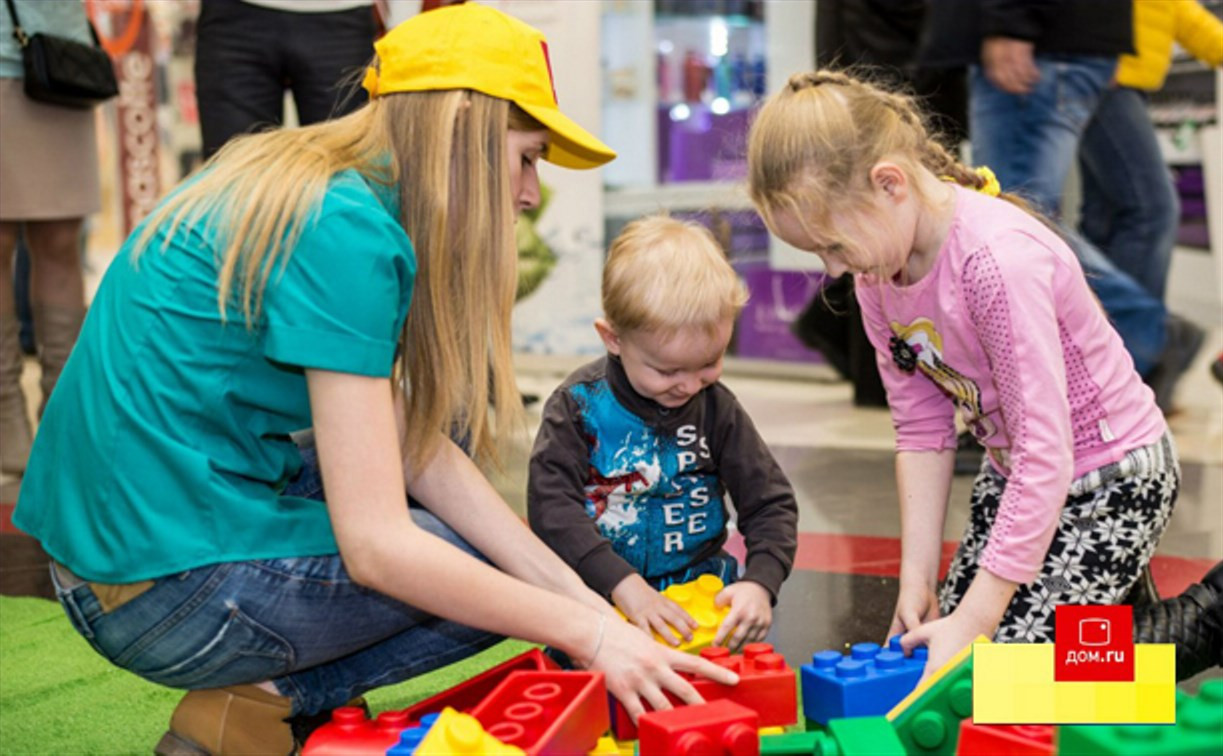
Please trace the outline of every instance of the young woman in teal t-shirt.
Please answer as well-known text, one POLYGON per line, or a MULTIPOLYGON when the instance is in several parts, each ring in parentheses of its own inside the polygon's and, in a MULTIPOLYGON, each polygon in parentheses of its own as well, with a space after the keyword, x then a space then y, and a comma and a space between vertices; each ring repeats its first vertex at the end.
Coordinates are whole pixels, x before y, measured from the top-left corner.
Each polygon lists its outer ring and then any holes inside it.
POLYGON ((521 407, 512 374, 509 324, 515 289, 514 214, 538 203, 537 159, 581 169, 601 165, 615 154, 557 110, 543 35, 500 12, 469 3, 430 11, 399 25, 382 39, 364 82, 372 101, 358 112, 331 122, 237 139, 160 205, 126 243, 100 287, 78 345, 43 418, 14 520, 50 553, 58 595, 75 627, 105 658, 154 682, 190 690, 177 707, 158 752, 290 752, 295 736, 284 719, 326 711, 364 692, 461 659, 507 635, 548 644, 606 675, 608 688, 636 715, 644 703, 667 709, 664 689, 691 703, 700 699, 678 669, 734 683, 732 672, 665 648, 625 622, 526 528, 449 436, 468 439, 477 460, 494 458, 494 439, 514 424, 521 407), (315 445, 297 444, 308 427, 315 445))

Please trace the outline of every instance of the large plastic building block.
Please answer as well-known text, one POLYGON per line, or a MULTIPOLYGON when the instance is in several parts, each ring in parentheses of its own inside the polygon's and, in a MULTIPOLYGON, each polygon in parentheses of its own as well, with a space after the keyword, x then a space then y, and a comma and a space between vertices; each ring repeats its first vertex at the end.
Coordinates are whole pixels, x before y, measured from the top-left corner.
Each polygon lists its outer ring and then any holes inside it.
MULTIPOLYGON (((714 599, 725 586, 721 579, 713 575, 702 575, 695 580, 685 583, 668 586, 660 593, 676 602, 698 623, 698 627, 692 631, 693 637, 691 641, 681 641, 678 650, 692 652, 698 651, 711 645, 721 623, 729 612, 729 605, 719 608, 715 606, 714 599)), ((657 641, 671 647, 659 633, 655 632, 653 636, 657 641)))
POLYGON ((551 659, 535 648, 507 660, 449 689, 417 703, 403 710, 411 723, 418 722, 427 713, 439 713, 447 706, 462 712, 469 712, 477 705, 513 671, 537 671, 556 670, 560 667, 551 659))
POLYGON ((831 739, 826 732, 819 730, 806 731, 766 735, 760 735, 760 753, 764 756, 809 756, 817 752, 818 743, 831 739))
POLYGON ((442 712, 418 747, 415 753, 425 756, 445 755, 454 756, 522 756, 523 751, 516 747, 503 743, 483 729, 479 721, 473 716, 447 708, 442 712))
POLYGON ((400 732, 398 743, 386 751, 386 756, 411 756, 415 754, 421 743, 427 735, 431 727, 441 714, 435 713, 424 715, 419 725, 407 728, 400 732))
MULTIPOLYGON (((972 715, 972 643, 923 682, 889 712, 887 718, 893 725, 907 753, 914 754, 936 754, 947 756, 953 755, 958 740, 960 721, 972 715)), ((977 642, 990 642, 985 637, 978 636, 977 642)))
POLYGON ((672 756, 754 756, 760 753, 760 739, 757 731, 759 718, 756 712, 728 700, 721 700, 701 705, 681 707, 669 710, 645 713, 639 719, 639 750, 642 755, 666 754, 672 756))
POLYGON ((959 738, 956 752, 957 756, 1050 756, 1055 753, 1054 743, 1056 728, 1048 725, 996 725, 974 724, 971 719, 964 719, 961 724, 959 738))
POLYGON ((1178 689, 1176 699, 1176 725, 1091 725, 1065 726, 1058 728, 1058 754, 1098 754, 1102 756, 1153 756, 1157 754, 1177 754, 1181 756, 1217 756, 1223 752, 1223 679, 1213 679, 1202 683, 1197 695, 1191 696, 1178 689))
MULTIPOLYGON (((782 656, 774 652, 771 644, 755 643, 744 646, 743 655, 731 655, 726 647, 711 647, 703 649, 699 655, 715 664, 731 669, 741 678, 737 686, 728 686, 689 673, 681 673, 707 702, 719 700, 731 700, 756 712, 762 726, 782 726, 796 723, 798 714, 796 672, 787 666, 782 656)), ((637 730, 620 703, 612 698, 612 729, 618 739, 625 740, 637 737, 637 730)), ((680 705, 679 700, 667 694, 673 704, 680 705)))
POLYGON ((513 672, 471 712, 493 736, 530 754, 583 753, 592 749, 608 729, 607 689, 601 672, 557 671, 520 672, 513 672))
POLYGON ((916 648, 910 656, 905 656, 897 636, 891 639, 887 650, 874 643, 859 643, 852 646, 850 654, 844 655, 831 649, 814 654, 812 664, 801 666, 801 678, 804 712, 807 718, 823 726, 833 719, 884 715, 916 686, 922 675, 927 659, 927 649, 916 648))
POLYGON ((862 717, 831 720, 828 724, 828 735, 835 741, 836 749, 830 749, 825 742, 816 742, 823 747, 815 752, 824 756, 855 756, 859 754, 875 756, 905 756, 906 751, 890 722, 883 715, 874 717, 862 717))
POLYGON ((375 720, 370 720, 361 707, 341 707, 333 710, 331 721, 316 730, 308 739, 302 750, 304 756, 383 756, 393 746, 399 743, 401 733, 409 724, 406 713, 393 711, 380 713, 375 720))

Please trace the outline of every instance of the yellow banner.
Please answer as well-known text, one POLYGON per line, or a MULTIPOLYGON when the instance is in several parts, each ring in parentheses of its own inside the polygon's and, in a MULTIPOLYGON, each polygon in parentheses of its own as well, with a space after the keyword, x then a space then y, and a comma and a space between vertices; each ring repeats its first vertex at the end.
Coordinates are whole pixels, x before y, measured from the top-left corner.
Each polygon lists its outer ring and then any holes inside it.
POLYGON ((1133 682, 1056 682, 1054 678, 1055 644, 1011 644, 975 643, 973 654, 973 721, 978 724, 1170 724, 1175 722, 1176 704, 1175 646, 1171 644, 1135 644, 1135 678, 1133 682))

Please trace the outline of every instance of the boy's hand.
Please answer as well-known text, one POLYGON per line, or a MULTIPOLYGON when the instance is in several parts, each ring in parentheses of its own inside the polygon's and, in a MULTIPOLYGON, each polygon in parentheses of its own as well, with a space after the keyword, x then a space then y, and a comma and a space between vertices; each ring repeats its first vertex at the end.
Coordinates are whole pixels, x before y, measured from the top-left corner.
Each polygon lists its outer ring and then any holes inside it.
POLYGON ((742 581, 724 588, 715 598, 715 606, 720 608, 729 604, 731 608, 718 630, 714 640, 714 645, 726 645, 733 653, 737 653, 744 644, 763 640, 771 625, 772 617, 770 592, 760 584, 750 581, 742 581))
POLYGON ((612 591, 612 598, 615 604, 633 624, 648 633, 655 632, 673 647, 681 643, 677 633, 686 641, 692 641, 692 632, 699 624, 681 606, 654 589, 638 574, 634 573, 623 579, 612 591))

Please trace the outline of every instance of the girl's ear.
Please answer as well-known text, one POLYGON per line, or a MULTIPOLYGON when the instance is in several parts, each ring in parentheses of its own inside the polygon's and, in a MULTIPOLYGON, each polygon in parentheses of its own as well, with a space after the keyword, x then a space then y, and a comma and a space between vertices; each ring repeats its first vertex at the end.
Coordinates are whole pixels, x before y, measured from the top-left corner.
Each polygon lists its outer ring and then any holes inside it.
POLYGON ((908 177, 900 166, 893 162, 881 161, 871 168, 870 177, 873 187, 882 192, 891 200, 901 200, 906 196, 907 192, 908 177))
POLYGON ((620 338, 614 327, 605 318, 597 318, 594 325, 597 332, 604 344, 608 352, 619 357, 621 348, 620 342, 620 338))

